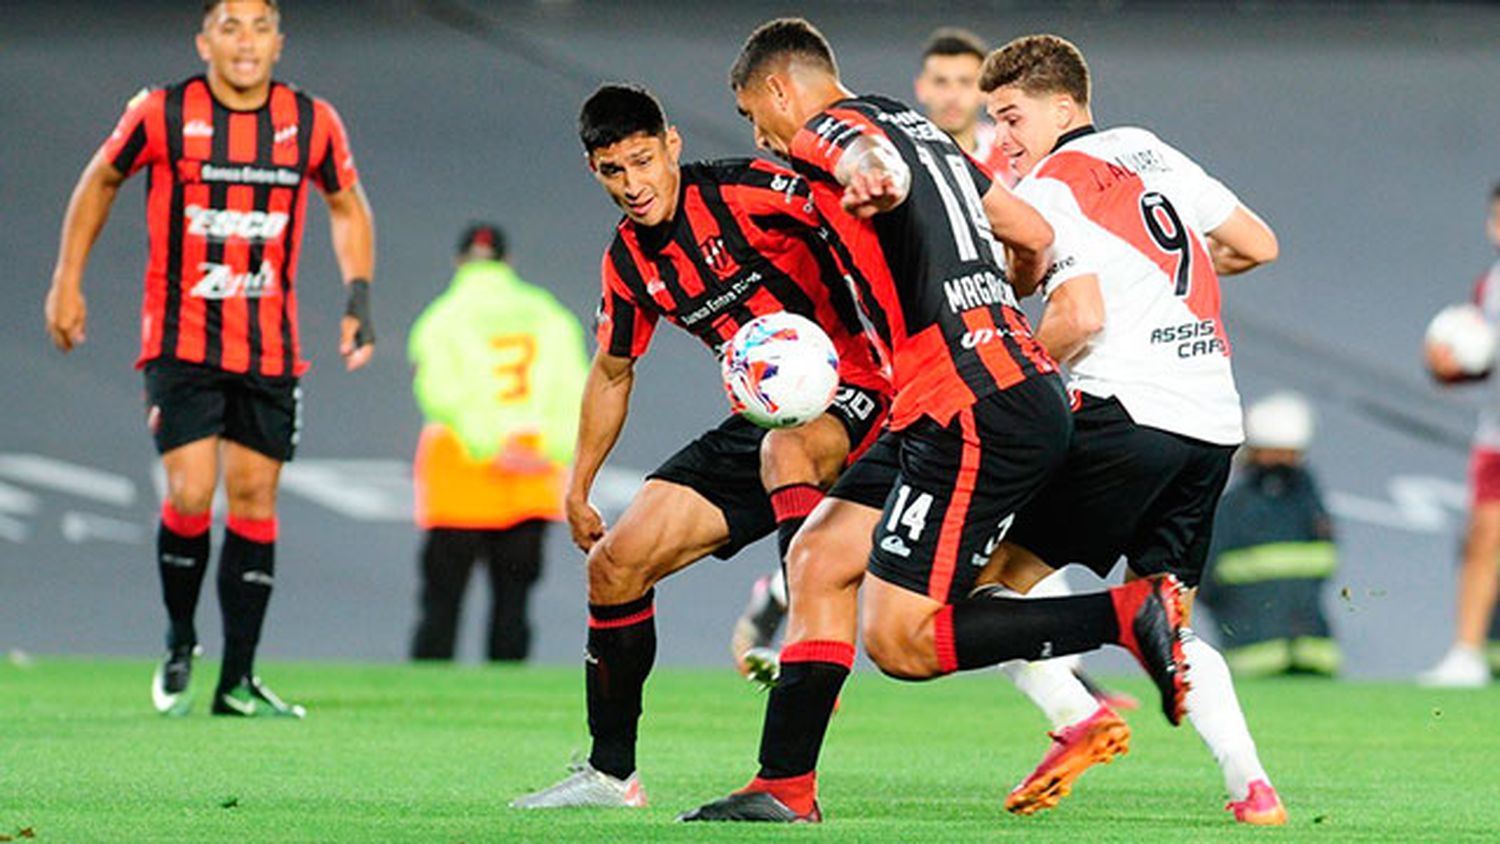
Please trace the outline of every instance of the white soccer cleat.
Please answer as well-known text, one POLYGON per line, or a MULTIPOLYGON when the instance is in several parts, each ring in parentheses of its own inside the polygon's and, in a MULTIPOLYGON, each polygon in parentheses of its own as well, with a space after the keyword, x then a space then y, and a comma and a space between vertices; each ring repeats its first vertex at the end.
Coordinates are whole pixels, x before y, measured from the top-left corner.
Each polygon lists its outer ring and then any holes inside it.
POLYGON ((510 804, 511 808, 527 809, 581 808, 586 807, 611 808, 645 808, 647 799, 636 772, 625 779, 618 779, 595 769, 587 761, 570 765, 570 775, 553 786, 513 800, 510 804))
POLYGON ((1485 686, 1490 682, 1490 671, 1483 656, 1478 650, 1455 644, 1437 665, 1418 676, 1418 684, 1430 687, 1465 688, 1477 688, 1485 686))
POLYGON ((160 714, 176 717, 187 715, 191 709, 192 699, 190 686, 193 659, 202 653, 201 647, 193 646, 170 650, 161 663, 157 665, 152 678, 151 693, 153 706, 160 714))

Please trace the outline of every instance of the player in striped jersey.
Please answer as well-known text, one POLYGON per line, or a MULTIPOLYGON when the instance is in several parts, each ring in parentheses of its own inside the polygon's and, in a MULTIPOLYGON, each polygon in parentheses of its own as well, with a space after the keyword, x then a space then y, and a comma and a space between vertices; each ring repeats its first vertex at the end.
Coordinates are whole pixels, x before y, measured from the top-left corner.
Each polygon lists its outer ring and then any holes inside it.
POLYGON ((579 126, 592 174, 624 213, 602 263, 603 288, 597 328, 598 347, 584 393, 576 459, 565 503, 574 541, 588 554, 589 614, 585 665, 588 719, 593 744, 589 759, 560 783, 514 801, 517 808, 645 805, 634 757, 642 691, 655 655, 654 587, 657 582, 711 554, 726 559, 751 542, 775 531, 782 554, 805 518, 851 457, 868 448, 883 424, 890 386, 863 329, 840 259, 827 245, 806 179, 768 162, 746 159, 680 163, 681 140, 652 94, 635 85, 604 85, 583 104, 579 126), (746 321, 785 309, 816 321, 829 334, 839 354, 841 386, 828 412, 804 426, 768 432, 736 414, 687 445, 654 471, 618 521, 608 529, 588 498, 593 481, 624 426, 637 359, 645 354, 656 326, 663 318, 700 339, 715 355, 746 321))
POLYGON ((51 339, 65 353, 84 341, 86 313, 82 282, 89 252, 125 179, 144 169, 149 174, 146 200, 149 243, 138 367, 145 371, 148 423, 166 471, 168 492, 158 530, 158 564, 168 616, 167 655, 153 679, 153 704, 165 714, 184 714, 190 705, 189 684, 197 640, 193 617, 207 566, 212 501, 222 471, 229 507, 217 581, 225 634, 223 667, 211 710, 217 715, 302 715, 302 708, 284 703, 258 680, 252 667, 274 579, 275 501, 280 468, 294 454, 300 422, 299 376, 306 370, 297 333, 295 278, 309 183, 318 187, 329 208, 334 249, 349 295, 339 348, 349 370, 364 366, 374 350, 368 288, 373 271, 373 224, 341 121, 331 106, 271 77, 284 43, 275 0, 206 0, 196 44, 207 71, 183 82, 139 94, 84 171, 69 204, 45 315, 51 339))
MULTIPOLYGON (((1054 35, 1018 38, 987 58, 981 80, 1005 150, 1023 176, 1016 189, 1063 232, 1054 265, 1041 289, 1048 303, 1037 335, 1050 352, 1069 367, 1074 398, 1074 437, 1065 466, 1020 513, 995 562, 1005 586, 1025 593, 1057 567, 1080 562, 1105 577, 1123 554, 1131 578, 1172 573, 1191 589, 1197 586, 1208 552, 1214 516, 1235 449, 1243 439, 1240 404, 1230 364, 1231 349, 1220 313, 1219 276, 1243 272, 1275 259, 1278 247, 1273 232, 1227 188, 1187 157, 1143 128, 1096 129, 1092 123, 1089 69, 1077 47, 1054 35)), ((1053 746, 1034 773, 1011 793, 1006 808, 1023 814, 1054 806, 1085 768, 1120 751, 1129 731, 1107 705, 1098 704, 1067 667, 1050 661, 1010 671, 1019 686, 1054 720, 1053 746)), ((1222 655, 1185 628, 1184 646, 1189 664, 1187 715, 1221 766, 1236 821, 1259 824, 1284 824, 1286 813, 1260 762, 1222 655)))
POLYGON ((1155 679, 1167 718, 1178 722, 1183 694, 1178 585, 1170 576, 1139 581, 1102 594, 1037 601, 969 595, 976 577, 1027 501, 1063 461, 1072 427, 1056 365, 1036 341, 1016 305, 1011 278, 1031 287, 1042 275, 1053 230, 1033 208, 994 181, 941 130, 901 102, 845 88, 827 40, 805 19, 768 21, 751 34, 729 74, 738 107, 753 126, 758 145, 789 160, 812 185, 814 201, 850 258, 862 308, 893 365, 896 392, 890 431, 844 474, 795 540, 788 562, 791 614, 780 679, 768 698, 757 774, 745 788, 681 816, 686 821, 818 822, 816 762, 835 700, 852 665, 858 608, 866 651, 883 672, 904 680, 921 680, 1017 658, 1062 655, 1118 643, 1138 658, 1155 679))

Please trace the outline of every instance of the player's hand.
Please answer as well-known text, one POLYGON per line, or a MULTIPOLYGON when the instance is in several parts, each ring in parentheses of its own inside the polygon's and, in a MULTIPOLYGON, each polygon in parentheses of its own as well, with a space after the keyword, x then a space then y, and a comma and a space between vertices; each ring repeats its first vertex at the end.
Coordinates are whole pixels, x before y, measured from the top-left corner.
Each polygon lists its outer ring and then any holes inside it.
POLYGON ((586 553, 590 551, 594 545, 605 533, 606 525, 601 514, 587 499, 570 496, 565 500, 565 510, 575 544, 586 553))
POLYGON ((45 304, 45 317, 48 334, 57 348, 66 353, 86 341, 86 301, 81 291, 75 287, 55 284, 49 290, 45 304))
POLYGON ((858 218, 865 219, 895 207, 900 199, 892 175, 884 171, 861 171, 853 174, 842 195, 841 204, 845 211, 858 218))
POLYGON ((1437 343, 1425 343, 1424 348, 1424 354, 1427 367, 1434 378, 1443 383, 1455 383, 1472 379, 1472 377, 1461 368, 1449 346, 1437 343))
POLYGON ((370 361, 375 348, 373 342, 357 344, 357 336, 361 327, 361 322, 356 318, 349 316, 344 316, 341 322, 341 337, 339 350, 344 359, 347 371, 356 370, 364 366, 370 361))

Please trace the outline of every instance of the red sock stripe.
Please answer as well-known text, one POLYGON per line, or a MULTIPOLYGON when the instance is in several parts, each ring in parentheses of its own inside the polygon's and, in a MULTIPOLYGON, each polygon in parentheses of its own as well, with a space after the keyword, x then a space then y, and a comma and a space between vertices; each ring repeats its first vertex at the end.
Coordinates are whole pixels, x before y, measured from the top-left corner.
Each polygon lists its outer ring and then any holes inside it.
POLYGON ((615 619, 600 619, 590 614, 588 621, 588 626, 593 629, 618 629, 642 623, 651 619, 654 615, 654 603, 635 613, 615 619))
POLYGON ((231 514, 227 517, 226 526, 228 530, 247 540, 259 543, 270 543, 276 540, 278 532, 278 523, 276 518, 264 519, 248 519, 231 514))
POLYGON ((934 619, 934 645, 940 669, 944 674, 952 673, 958 669, 953 624, 953 613, 954 607, 950 604, 941 608, 934 619))
POLYGON ((771 794, 799 815, 805 816, 812 813, 816 799, 816 772, 812 771, 805 774, 793 777, 769 779, 757 776, 739 792, 761 792, 771 794))
POLYGON ((824 492, 812 484, 796 484, 778 488, 770 493, 770 497, 776 522, 780 523, 788 520, 807 517, 824 497, 824 492))
POLYGON ((783 665, 791 663, 808 662, 822 662, 840 665, 851 670, 855 655, 854 644, 832 640, 806 640, 787 645, 781 650, 780 661, 783 665))
POLYGON ((169 500, 163 503, 161 511, 161 520, 170 532, 186 537, 195 537, 203 535, 210 529, 212 518, 212 511, 208 510, 200 514, 185 515, 176 510, 169 500))

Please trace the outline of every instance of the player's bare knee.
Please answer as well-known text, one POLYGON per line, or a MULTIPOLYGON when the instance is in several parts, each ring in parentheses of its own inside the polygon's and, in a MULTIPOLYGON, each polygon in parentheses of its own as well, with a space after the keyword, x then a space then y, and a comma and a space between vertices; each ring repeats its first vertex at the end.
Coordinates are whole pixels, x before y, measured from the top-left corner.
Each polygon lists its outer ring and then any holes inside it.
POLYGON ((226 483, 226 493, 230 513, 242 518, 258 520, 275 518, 276 508, 276 485, 274 480, 250 479, 239 478, 226 483))
POLYGON ((931 649, 930 637, 925 649, 919 637, 911 632, 894 625, 866 624, 863 630, 863 643, 867 654, 880 670, 887 675, 897 679, 910 680, 923 680, 937 676, 938 668, 935 652, 928 654, 931 649))
POLYGON ((644 594, 651 586, 645 566, 633 555, 622 553, 621 543, 611 534, 607 534, 594 545, 587 558, 587 569, 590 602, 601 604, 623 603, 637 598, 644 594))
POLYGON ((197 515, 211 510, 215 489, 214 477, 210 474, 201 475, 183 472, 168 476, 168 497, 173 509, 182 515, 197 515))

